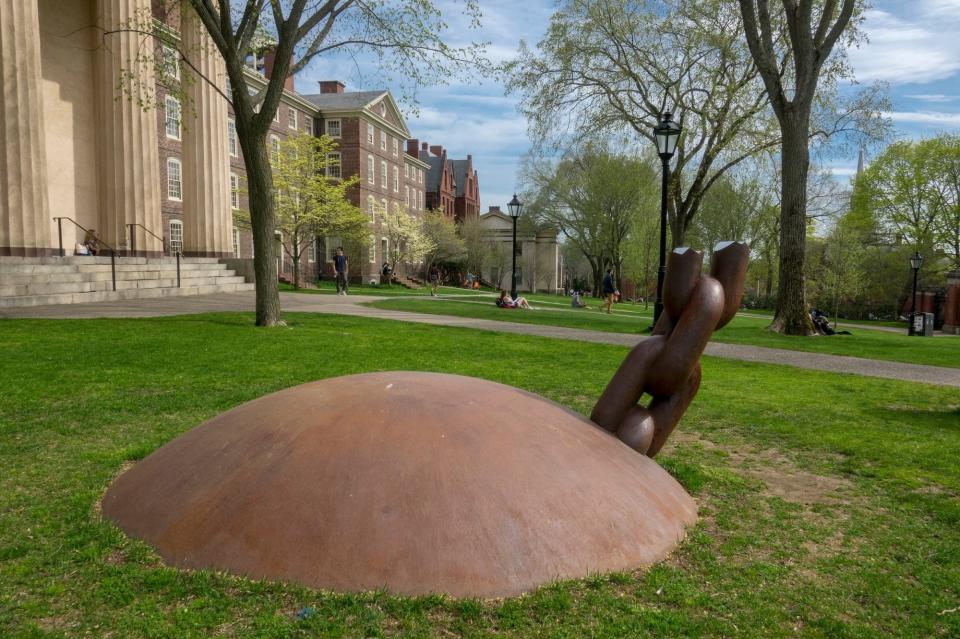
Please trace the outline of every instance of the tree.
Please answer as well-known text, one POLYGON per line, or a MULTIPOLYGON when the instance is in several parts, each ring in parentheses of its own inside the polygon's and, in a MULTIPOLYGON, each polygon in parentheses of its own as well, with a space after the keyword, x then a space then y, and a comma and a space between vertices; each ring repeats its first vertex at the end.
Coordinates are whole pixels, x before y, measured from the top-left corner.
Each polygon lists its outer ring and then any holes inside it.
POLYGON ((433 244, 423 231, 423 223, 421 219, 409 213, 402 205, 395 203, 393 207, 387 210, 377 207, 377 214, 382 218, 382 230, 388 238, 388 255, 391 268, 395 273, 398 264, 409 265, 417 265, 421 263, 426 255, 435 248, 433 244))
POLYGON ((644 210, 653 210, 658 189, 656 173, 651 162, 614 155, 605 151, 587 147, 568 154, 557 163, 531 160, 525 170, 525 176, 535 189, 534 193, 527 197, 529 217, 559 230, 579 249, 591 265, 594 293, 599 296, 604 271, 612 267, 618 280, 622 277, 623 247, 631 232, 635 218, 644 210))
POLYGON ((433 264, 440 263, 454 263, 462 261, 466 256, 466 247, 463 240, 458 233, 457 226, 453 219, 436 210, 429 210, 424 213, 423 222, 423 232, 432 248, 428 250, 425 256, 426 260, 425 267, 428 271, 433 264))
POLYGON ((771 9, 769 0, 738 0, 747 44, 765 87, 767 97, 779 123, 781 135, 781 206, 779 283, 776 310, 771 330, 796 335, 812 335, 814 331, 807 309, 804 284, 805 277, 804 262, 807 227, 807 180, 810 161, 809 147, 812 115, 822 72, 832 73, 827 65, 835 46, 845 32, 853 39, 855 32, 847 30, 859 4, 858 0, 783 0, 771 9))
MULTIPOLYGON (((349 202, 347 192, 359 183, 357 176, 343 180, 331 180, 327 176, 331 169, 339 168, 329 154, 337 148, 337 142, 327 136, 316 137, 306 134, 298 134, 286 138, 280 144, 279 154, 271 161, 275 194, 275 230, 281 232, 281 248, 292 260, 294 267, 294 288, 300 288, 300 265, 303 253, 317 236, 336 236, 345 242, 357 242, 365 235, 369 220, 360 209, 349 202)), ((249 226, 250 217, 248 212, 237 212, 234 217, 241 219, 245 226, 249 226)))
POLYGON ((942 135, 936 138, 940 186, 938 190, 941 198, 941 212, 935 224, 937 236, 940 244, 952 260, 954 268, 960 270, 960 136, 942 135))
MULTIPOLYGON (((179 41, 163 30, 156 31, 151 24, 129 26, 176 49, 197 81, 210 83, 232 106, 247 175, 250 222, 254 237, 256 286, 256 325, 269 326, 281 323, 275 261, 272 257, 276 216, 273 193, 274 188, 266 140, 287 79, 321 56, 339 51, 355 55, 368 51, 376 57, 378 71, 402 78, 404 97, 415 98, 417 85, 459 77, 465 69, 486 69, 482 46, 473 44, 457 49, 443 42, 447 28, 436 0, 282 0, 162 0, 157 3, 167 13, 179 9, 186 29, 198 21, 209 38, 203 48, 213 47, 222 59, 231 91, 227 94, 222 78, 205 75, 201 66, 190 63, 197 53, 185 50, 179 41), (272 72, 262 88, 248 80, 245 70, 248 57, 263 53, 266 48, 273 52, 272 72)), ((478 0, 461 0, 472 27, 479 25, 478 0)))
POLYGON ((625 128, 653 148, 652 130, 665 110, 671 110, 683 126, 670 178, 668 213, 673 246, 681 246, 706 194, 726 172, 747 158, 777 145, 780 137, 763 96, 756 69, 741 36, 741 27, 733 0, 680 0, 624 2, 620 0, 567 0, 560 4, 536 53, 522 45, 520 57, 507 66, 510 75, 509 90, 523 94, 522 106, 535 141, 557 140, 567 145, 568 128, 577 138, 595 139, 599 132, 622 135, 625 128))
POLYGON ((466 257, 466 269, 481 279, 490 253, 489 242, 484 239, 483 230, 478 218, 468 218, 459 226, 459 234, 463 241, 466 257))

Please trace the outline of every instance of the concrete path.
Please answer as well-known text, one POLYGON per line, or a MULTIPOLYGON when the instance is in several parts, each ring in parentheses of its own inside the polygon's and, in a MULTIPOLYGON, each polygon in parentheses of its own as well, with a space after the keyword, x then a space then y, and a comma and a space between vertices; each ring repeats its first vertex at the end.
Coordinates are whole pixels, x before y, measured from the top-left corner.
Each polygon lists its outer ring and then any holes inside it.
MULTIPOLYGON (((640 335, 437 315, 362 307, 361 302, 384 300, 383 296, 346 296, 281 293, 281 306, 285 311, 329 313, 521 334, 631 347, 648 337, 640 335)), ((711 342, 706 349, 706 354, 723 358, 791 366, 799 368, 960 387, 960 369, 831 355, 762 347, 711 342)), ((227 311, 253 311, 254 295, 251 291, 216 295, 153 299, 8 309, 0 309, 0 318, 115 318, 152 317, 227 311)))

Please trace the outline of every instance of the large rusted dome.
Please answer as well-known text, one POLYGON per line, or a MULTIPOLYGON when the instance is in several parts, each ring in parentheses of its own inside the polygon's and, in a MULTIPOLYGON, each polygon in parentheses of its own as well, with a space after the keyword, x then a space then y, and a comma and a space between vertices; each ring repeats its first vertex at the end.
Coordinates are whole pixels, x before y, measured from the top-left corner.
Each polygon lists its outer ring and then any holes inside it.
POLYGON ((170 565, 211 569, 341 591, 382 589, 401 594, 447 593, 456 596, 498 597, 517 594, 549 581, 643 566, 666 557, 696 518, 695 503, 669 473, 582 417, 538 396, 482 379, 429 373, 391 372, 340 377, 304 384, 254 400, 214 418, 168 443, 118 478, 103 498, 103 513, 131 535, 153 544, 170 565))

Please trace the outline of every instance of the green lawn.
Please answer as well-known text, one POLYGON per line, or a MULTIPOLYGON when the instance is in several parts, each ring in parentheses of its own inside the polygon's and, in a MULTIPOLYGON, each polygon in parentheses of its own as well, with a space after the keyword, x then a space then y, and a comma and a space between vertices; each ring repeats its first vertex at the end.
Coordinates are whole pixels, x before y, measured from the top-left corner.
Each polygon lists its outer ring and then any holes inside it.
MULTIPOLYGON (((804 338, 775 334, 766 330, 770 321, 764 318, 737 316, 732 322, 714 335, 712 341, 812 352, 960 368, 960 338, 945 337, 929 338, 912 337, 886 331, 863 329, 851 329, 852 335, 804 338)), ((616 304, 612 315, 597 311, 598 301, 589 299, 590 309, 571 309, 567 299, 553 296, 529 296, 536 311, 508 310, 496 308, 491 298, 474 300, 454 299, 417 299, 385 300, 370 303, 377 308, 535 324, 542 324, 621 333, 643 333, 652 322, 652 308, 645 311, 642 305, 616 304)))
POLYGON ((100 519, 96 502, 120 469, 211 416, 266 393, 317 378, 375 370, 435 370, 479 376, 523 387, 586 413, 627 350, 619 347, 367 319, 288 313, 286 329, 255 329, 248 314, 217 314, 156 319, 106 320, 0 320, 0 555, 0 637, 280 637, 303 636, 344 637, 905 637, 960 636, 960 400, 955 389, 706 358, 701 391, 660 460, 696 497, 702 518, 673 557, 649 570, 608 575, 547 586, 530 595, 499 601, 455 600, 442 597, 398 598, 382 593, 341 595, 205 572, 185 572, 165 567, 151 550, 100 519), (295 614, 308 606, 316 613, 301 621, 295 614))
MULTIPOLYGON (((396 284, 391 286, 351 285, 347 292, 356 295, 372 295, 389 297, 424 296, 430 296, 431 289, 427 286, 411 289, 396 284)), ((279 283, 279 290, 283 292, 292 292, 306 294, 323 294, 328 295, 336 293, 336 285, 333 281, 323 280, 319 284, 309 288, 294 289, 292 285, 284 283, 279 283)), ((438 295, 489 295, 493 293, 489 290, 483 290, 477 291, 456 287, 442 286, 438 288, 438 295)))

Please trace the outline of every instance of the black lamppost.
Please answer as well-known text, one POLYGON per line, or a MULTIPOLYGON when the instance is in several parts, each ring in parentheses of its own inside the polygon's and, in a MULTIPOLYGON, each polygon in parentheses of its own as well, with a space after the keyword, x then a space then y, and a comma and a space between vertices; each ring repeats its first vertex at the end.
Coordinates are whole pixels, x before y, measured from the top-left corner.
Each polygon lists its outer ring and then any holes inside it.
POLYGON ((521 213, 523 205, 518 199, 515 193, 512 199, 508 204, 508 210, 513 222, 512 260, 512 276, 511 297, 516 300, 517 297, 516 268, 516 239, 517 221, 521 213))
POLYGON ((917 279, 923 260, 923 256, 917 251, 914 255, 910 257, 910 264, 913 271, 913 281, 912 298, 909 330, 908 331, 908 335, 915 335, 916 299, 917 279))
POLYGON ((657 282, 657 290, 654 317, 654 326, 658 320, 663 308, 663 287, 666 270, 666 235, 669 173, 670 169, 669 162, 675 152, 678 140, 682 129, 680 125, 672 120, 672 114, 664 111, 661 121, 653 130, 658 153, 662 163, 661 209, 660 224, 659 266, 657 282))

